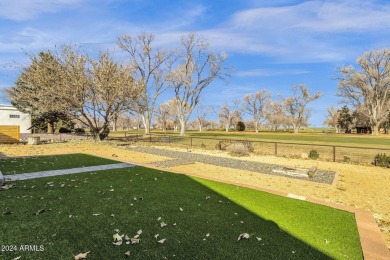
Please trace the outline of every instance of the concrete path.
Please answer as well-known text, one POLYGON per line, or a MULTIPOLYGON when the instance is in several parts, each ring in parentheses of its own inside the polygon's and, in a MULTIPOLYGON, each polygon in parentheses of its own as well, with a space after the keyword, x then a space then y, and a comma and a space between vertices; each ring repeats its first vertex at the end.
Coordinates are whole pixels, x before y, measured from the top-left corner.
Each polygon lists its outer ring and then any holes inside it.
POLYGON ((137 165, 126 163, 116 163, 118 164, 113 164, 93 166, 76 168, 57 170, 46 171, 26 173, 10 175, 4 175, 4 177, 5 181, 9 181, 24 180, 39 178, 45 177, 49 177, 63 175, 64 175, 87 172, 114 169, 127 168, 134 167, 137 165))

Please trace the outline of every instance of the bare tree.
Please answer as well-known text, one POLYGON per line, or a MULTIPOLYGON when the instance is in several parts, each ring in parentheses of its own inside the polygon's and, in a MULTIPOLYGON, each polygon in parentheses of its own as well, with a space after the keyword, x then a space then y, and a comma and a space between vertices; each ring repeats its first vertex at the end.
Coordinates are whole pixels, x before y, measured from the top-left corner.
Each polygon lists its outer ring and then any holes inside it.
POLYGON ((170 99, 172 100, 166 101, 166 103, 169 107, 169 111, 168 120, 171 124, 174 131, 178 131, 179 125, 179 121, 177 113, 177 108, 176 110, 177 105, 176 104, 176 100, 174 99, 170 99))
POLYGON ((340 132, 339 128, 339 124, 340 114, 336 109, 333 104, 331 107, 327 109, 327 117, 324 123, 329 126, 335 128, 336 133, 338 133, 340 132))
POLYGON ((238 122, 238 121, 242 120, 240 111, 237 109, 231 108, 229 105, 225 104, 219 108, 218 115, 221 126, 222 124, 225 128, 225 131, 228 132, 231 126, 234 125, 234 122, 238 122))
POLYGON ((167 124, 169 119, 170 113, 170 105, 166 102, 159 104, 159 105, 157 109, 157 120, 159 123, 163 131, 165 132, 167 128, 167 124))
POLYGON ((194 109, 200 101, 200 95, 205 88, 217 78, 226 78, 229 74, 223 66, 224 62, 227 58, 227 54, 218 55, 214 52, 209 51, 208 45, 201 38, 194 34, 190 34, 182 38, 181 43, 184 50, 180 55, 181 59, 177 69, 171 73, 171 77, 172 83, 174 88, 177 112, 181 127, 180 135, 184 137, 186 128, 185 128, 190 116, 194 109))
POLYGON ((387 49, 365 52, 363 56, 357 59, 357 63, 360 67, 360 70, 356 70, 351 66, 341 68, 340 73, 341 75, 338 87, 338 95, 344 97, 344 101, 351 104, 356 108, 363 106, 367 108, 364 112, 369 119, 373 135, 380 135, 380 124, 385 121, 390 112, 390 50, 387 49))
POLYGON ((269 115, 270 110, 269 112, 270 99, 271 93, 266 90, 267 89, 261 89, 263 90, 257 92, 253 94, 248 94, 244 96, 243 101, 243 108, 244 112, 250 115, 253 119, 255 129, 256 133, 258 132, 260 124, 261 125, 267 119, 269 115))
POLYGON ((134 38, 128 35, 124 35, 118 38, 118 43, 120 47, 130 55, 130 62, 135 72, 133 76, 143 90, 139 97, 136 110, 142 117, 145 130, 145 134, 150 134, 150 127, 155 109, 157 99, 169 86, 168 78, 174 59, 174 51, 154 49, 152 45, 154 38, 153 34, 142 33, 134 38))
POLYGON ((308 119, 310 115, 310 111, 307 107, 307 104, 317 99, 321 96, 321 92, 316 92, 311 96, 309 89, 304 85, 297 85, 292 88, 293 92, 293 96, 284 99, 284 105, 286 112, 287 117, 294 130, 294 133, 298 133, 300 128, 308 125, 308 119))
POLYGON ((197 110, 197 120, 196 120, 198 124, 199 131, 202 131, 203 127, 206 123, 206 117, 209 112, 210 112, 210 108, 209 107, 205 107, 199 104, 198 103, 197 110))
POLYGON ((271 130, 276 132, 279 127, 280 126, 286 123, 287 119, 283 106, 280 102, 276 101, 271 101, 269 104, 269 114, 267 118, 268 123, 271 129, 271 130))

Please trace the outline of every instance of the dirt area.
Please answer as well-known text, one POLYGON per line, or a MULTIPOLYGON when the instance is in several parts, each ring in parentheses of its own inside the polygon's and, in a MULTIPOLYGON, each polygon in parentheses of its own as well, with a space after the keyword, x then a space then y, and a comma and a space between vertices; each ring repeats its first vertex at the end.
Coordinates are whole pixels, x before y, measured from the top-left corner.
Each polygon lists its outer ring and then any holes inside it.
MULTIPOLYGON (((366 209, 372 212, 380 228, 387 245, 390 249, 390 170, 385 168, 328 162, 286 158, 271 156, 251 156, 242 158, 234 157, 236 159, 246 160, 297 167, 309 167, 316 166, 320 169, 334 171, 338 174, 338 179, 335 185, 322 184, 313 182, 263 174, 247 171, 198 163, 176 166, 168 169, 192 175, 215 178, 240 184, 248 184, 276 191, 289 193, 353 207, 366 209)), ((91 141, 74 141, 76 142, 45 144, 33 146, 27 145, 0 145, 0 157, 26 156, 73 153, 85 153, 132 163, 145 164, 159 161, 170 160, 172 158, 135 152, 107 143, 95 143, 91 141)), ((231 157, 224 152, 216 151, 193 150, 191 152, 216 156, 231 157)), ((187 152, 187 149, 164 147, 169 149, 187 152)))

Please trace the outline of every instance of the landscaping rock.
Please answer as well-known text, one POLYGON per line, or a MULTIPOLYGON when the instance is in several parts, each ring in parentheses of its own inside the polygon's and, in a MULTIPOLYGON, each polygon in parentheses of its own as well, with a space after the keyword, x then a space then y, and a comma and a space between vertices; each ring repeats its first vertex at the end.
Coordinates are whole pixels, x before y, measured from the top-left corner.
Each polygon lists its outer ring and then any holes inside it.
POLYGON ((290 178, 310 180, 310 181, 322 183, 332 184, 335 174, 333 171, 317 170, 311 178, 308 178, 308 173, 309 169, 306 168, 301 171, 297 168, 293 169, 302 174, 291 175, 287 175, 282 172, 284 167, 280 165, 256 162, 229 158, 225 158, 213 156, 194 153, 176 151, 152 147, 140 146, 136 147, 132 146, 128 146, 126 149, 132 150, 138 152, 151 154, 174 158, 174 160, 160 161, 151 164, 161 167, 172 167, 185 164, 197 162, 219 166, 267 174, 282 176, 290 178))

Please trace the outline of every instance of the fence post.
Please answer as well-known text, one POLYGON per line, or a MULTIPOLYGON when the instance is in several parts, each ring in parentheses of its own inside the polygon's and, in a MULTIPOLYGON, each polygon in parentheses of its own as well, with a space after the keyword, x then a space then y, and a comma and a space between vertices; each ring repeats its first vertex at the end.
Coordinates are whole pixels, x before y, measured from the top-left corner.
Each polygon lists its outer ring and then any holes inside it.
POLYGON ((336 160, 336 148, 337 147, 333 146, 333 162, 337 161, 336 160))
POLYGON ((150 144, 152 141, 152 136, 153 135, 149 134, 150 137, 149 138, 150 144))
POLYGON ((190 137, 190 147, 192 150, 192 137, 190 137))
POLYGON ((168 136, 168 142, 170 145, 170 136, 168 136))
POLYGON ((277 143, 275 141, 275 155, 276 157, 278 152, 277 149, 277 143))
POLYGON ((125 140, 127 136, 126 137, 126 132, 124 133, 125 135, 125 140))

